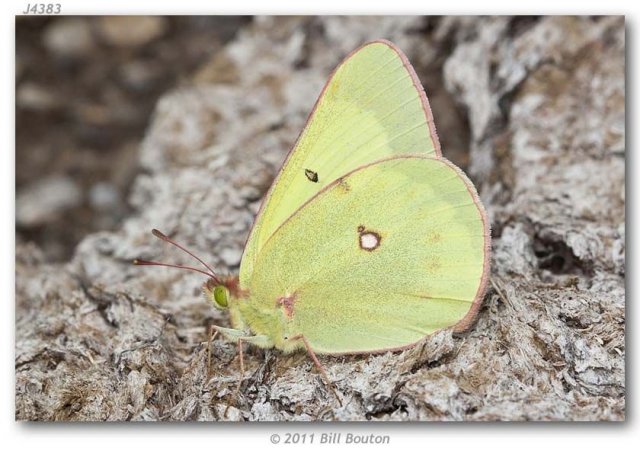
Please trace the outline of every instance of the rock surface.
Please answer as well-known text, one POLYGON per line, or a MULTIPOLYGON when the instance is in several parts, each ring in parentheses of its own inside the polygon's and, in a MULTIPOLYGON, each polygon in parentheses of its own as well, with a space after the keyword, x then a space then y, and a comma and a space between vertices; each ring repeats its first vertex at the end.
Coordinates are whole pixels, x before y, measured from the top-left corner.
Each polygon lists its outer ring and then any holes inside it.
MULTIPOLYGON (((467 18, 393 17, 257 17, 185 83, 161 98, 139 152, 143 171, 135 180, 129 201, 134 211, 116 231, 94 233, 83 239, 69 263, 50 264, 35 244, 18 242, 16 254, 16 419, 25 420, 620 420, 625 418, 625 110, 625 34, 623 17, 467 18), (228 323, 226 315, 207 306, 200 291, 202 277, 174 270, 135 268, 130 261, 137 257, 185 262, 183 255, 149 235, 152 226, 174 236, 221 270, 237 271, 238 259, 259 204, 333 66, 358 45, 381 36, 395 42, 411 59, 429 95, 445 156, 466 167, 477 186, 493 225, 492 281, 476 326, 464 336, 441 330, 410 351, 369 356, 325 357, 321 359, 343 402, 341 407, 328 391, 305 354, 288 355, 248 347, 245 358, 246 370, 237 402, 224 414, 239 379, 235 345, 217 339, 208 347, 208 325, 228 323)), ((64 37, 64 32, 50 31, 54 48, 64 37)), ((149 36, 162 32, 156 24, 149 36)))

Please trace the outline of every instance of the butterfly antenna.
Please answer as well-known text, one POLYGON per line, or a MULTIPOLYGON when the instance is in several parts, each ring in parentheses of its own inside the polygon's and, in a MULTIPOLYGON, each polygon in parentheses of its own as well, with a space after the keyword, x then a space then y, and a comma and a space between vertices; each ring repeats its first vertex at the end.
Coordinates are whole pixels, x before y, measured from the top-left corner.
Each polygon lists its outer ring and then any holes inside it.
POLYGON ((197 256, 181 245, 158 230, 153 228, 152 234, 158 238, 173 245, 195 259, 209 271, 206 271, 196 268, 180 265, 176 265, 153 262, 136 259, 133 264, 142 265, 165 266, 185 269, 202 273, 210 277, 215 281, 219 283, 220 282, 216 274, 210 266, 197 256))
POLYGON ((206 275, 210 277, 217 282, 218 278, 209 272, 204 270, 188 266, 181 265, 175 264, 170 264, 158 262, 142 260, 140 259, 134 259, 132 264, 139 266, 163 266, 168 267, 188 270, 198 272, 206 275))

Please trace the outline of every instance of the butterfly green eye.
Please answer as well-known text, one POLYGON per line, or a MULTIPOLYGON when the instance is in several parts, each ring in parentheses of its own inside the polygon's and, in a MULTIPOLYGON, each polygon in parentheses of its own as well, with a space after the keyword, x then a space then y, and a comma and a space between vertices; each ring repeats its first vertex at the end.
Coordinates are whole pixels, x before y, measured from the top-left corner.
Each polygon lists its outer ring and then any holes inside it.
POLYGON ((213 295, 214 301, 217 306, 221 308, 228 308, 228 291, 226 287, 221 285, 217 285, 213 291, 213 295))

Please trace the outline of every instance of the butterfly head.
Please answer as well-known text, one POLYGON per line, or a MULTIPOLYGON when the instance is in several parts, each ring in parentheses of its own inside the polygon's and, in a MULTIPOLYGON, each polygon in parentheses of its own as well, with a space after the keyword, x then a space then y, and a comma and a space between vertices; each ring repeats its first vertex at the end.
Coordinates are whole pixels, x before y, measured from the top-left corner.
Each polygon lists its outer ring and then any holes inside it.
POLYGON ((229 304, 229 291, 225 286, 220 284, 216 285, 212 280, 208 280, 205 284, 203 288, 206 296, 212 303, 216 308, 224 310, 228 308, 229 304))
POLYGON ((231 276, 215 279, 212 278, 206 281, 203 286, 203 290, 206 297, 217 309, 225 310, 229 308, 229 305, 232 300, 239 297, 244 294, 240 290, 238 277, 231 276))

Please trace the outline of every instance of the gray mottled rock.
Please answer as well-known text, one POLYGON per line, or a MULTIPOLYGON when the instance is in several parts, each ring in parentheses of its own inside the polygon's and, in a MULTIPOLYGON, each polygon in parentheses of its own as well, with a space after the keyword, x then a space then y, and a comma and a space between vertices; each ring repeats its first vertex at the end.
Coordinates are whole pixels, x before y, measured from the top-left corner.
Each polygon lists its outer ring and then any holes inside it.
POLYGON ((116 232, 95 233, 84 239, 69 264, 47 265, 36 246, 18 243, 16 254, 16 419, 27 420, 623 420, 625 413, 625 288, 624 18, 620 17, 468 18, 393 17, 263 17, 248 25, 188 83, 161 98, 139 154, 144 173, 137 178, 129 200, 135 211, 116 232), (137 257, 185 263, 191 259, 148 234, 154 226, 179 240, 221 270, 233 272, 259 203, 333 66, 358 44, 381 36, 396 42, 416 65, 433 105, 435 115, 455 111, 440 130, 445 156, 452 137, 469 138, 468 167, 491 217, 493 232, 492 284, 475 327, 463 336, 442 330, 408 351, 367 356, 321 357, 342 404, 327 390, 306 355, 247 349, 240 394, 233 400, 240 373, 235 346, 219 339, 208 344, 208 325, 228 323, 226 316, 203 301, 200 276, 175 270, 133 267, 130 260, 137 257))
POLYGON ((58 213, 80 204, 82 200, 82 193, 74 181, 67 177, 63 176, 53 176, 36 183, 23 190, 16 200, 16 223, 25 226, 36 226, 44 224, 58 213))

